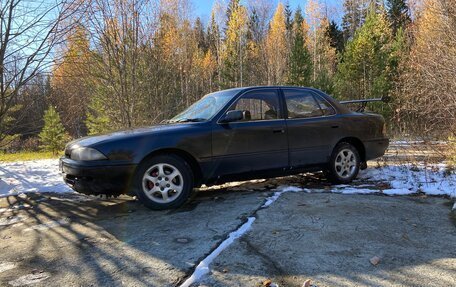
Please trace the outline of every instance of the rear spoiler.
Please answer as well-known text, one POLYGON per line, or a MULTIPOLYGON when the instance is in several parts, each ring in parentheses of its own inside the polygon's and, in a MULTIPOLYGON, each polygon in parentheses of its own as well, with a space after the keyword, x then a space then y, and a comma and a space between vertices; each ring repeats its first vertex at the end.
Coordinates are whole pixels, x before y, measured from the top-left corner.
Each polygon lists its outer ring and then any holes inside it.
POLYGON ((381 98, 365 99, 353 100, 341 101, 338 103, 345 104, 360 104, 360 105, 356 110, 356 112, 363 112, 368 102, 383 102, 387 103, 390 102, 390 97, 386 96, 381 98))

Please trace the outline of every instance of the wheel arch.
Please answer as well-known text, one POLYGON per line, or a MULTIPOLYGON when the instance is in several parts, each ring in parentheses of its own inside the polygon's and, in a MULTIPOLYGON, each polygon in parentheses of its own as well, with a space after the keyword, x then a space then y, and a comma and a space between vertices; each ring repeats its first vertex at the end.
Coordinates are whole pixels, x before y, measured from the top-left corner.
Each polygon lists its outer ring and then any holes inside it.
POLYGON ((155 150, 148 154, 139 162, 138 167, 145 161, 156 156, 160 155, 169 154, 173 154, 178 156, 184 159, 189 165, 192 170, 194 177, 194 185, 197 186, 201 185, 202 183, 203 176, 201 168, 198 162, 195 157, 186 151, 180 149, 174 148, 165 148, 161 149, 155 150))
POLYGON ((353 137, 347 137, 340 139, 334 147, 334 148, 339 144, 344 142, 353 145, 358 151, 359 155, 361 159, 361 162, 365 162, 366 160, 366 151, 365 147, 363 143, 359 138, 353 137))

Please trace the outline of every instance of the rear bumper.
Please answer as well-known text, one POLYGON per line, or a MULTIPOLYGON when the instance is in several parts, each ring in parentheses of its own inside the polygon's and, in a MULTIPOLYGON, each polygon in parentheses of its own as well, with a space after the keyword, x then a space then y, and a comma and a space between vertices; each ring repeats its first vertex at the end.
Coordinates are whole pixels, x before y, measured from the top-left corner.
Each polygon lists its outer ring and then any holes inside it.
POLYGON ((382 156, 386 153, 385 152, 389 145, 389 139, 387 138, 384 138, 380 139, 366 141, 364 142, 366 154, 366 161, 374 159, 382 156))
POLYGON ((128 193, 130 185, 132 181, 136 165, 126 164, 125 163, 115 164, 109 161, 103 163, 97 162, 99 163, 78 162, 67 158, 60 158, 60 167, 65 183, 72 187, 75 191, 86 194, 103 194, 116 195, 128 193))

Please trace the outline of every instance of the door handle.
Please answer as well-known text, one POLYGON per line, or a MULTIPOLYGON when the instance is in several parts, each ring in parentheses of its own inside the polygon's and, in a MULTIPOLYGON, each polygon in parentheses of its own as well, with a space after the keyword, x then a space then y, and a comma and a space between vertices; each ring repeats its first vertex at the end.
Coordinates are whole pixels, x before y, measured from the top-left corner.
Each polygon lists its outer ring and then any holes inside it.
POLYGON ((274 129, 273 132, 274 134, 281 133, 285 133, 285 130, 283 129, 274 129))
POLYGON ((331 128, 339 128, 339 126, 337 125, 332 125, 331 128))

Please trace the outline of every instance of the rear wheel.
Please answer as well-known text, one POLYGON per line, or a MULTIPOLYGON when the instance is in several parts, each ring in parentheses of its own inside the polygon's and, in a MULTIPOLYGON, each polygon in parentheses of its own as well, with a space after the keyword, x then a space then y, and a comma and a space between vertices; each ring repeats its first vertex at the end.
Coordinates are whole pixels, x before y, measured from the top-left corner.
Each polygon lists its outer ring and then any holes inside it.
POLYGON ((332 153, 327 172, 328 179, 333 183, 339 184, 342 183, 348 183, 355 179, 358 174, 360 166, 360 157, 358 152, 356 148, 352 145, 348 143, 339 143, 335 148, 332 153))
POLYGON ((164 155, 159 155, 143 162, 139 167, 135 175, 134 184, 135 192, 139 199, 146 207, 157 210, 179 207, 186 202, 193 188, 193 176, 191 168, 184 159, 172 154, 166 154, 164 155))

